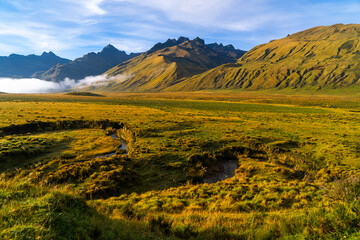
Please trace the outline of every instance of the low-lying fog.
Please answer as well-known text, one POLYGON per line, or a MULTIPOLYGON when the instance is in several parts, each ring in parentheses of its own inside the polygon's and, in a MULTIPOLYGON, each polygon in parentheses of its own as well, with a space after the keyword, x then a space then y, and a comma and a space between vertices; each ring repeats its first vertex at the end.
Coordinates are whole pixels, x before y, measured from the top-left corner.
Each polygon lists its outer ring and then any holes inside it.
POLYGON ((110 77, 109 79, 107 75, 100 75, 98 76, 90 76, 83 79, 77 81, 67 78, 60 82, 53 82, 32 78, 24 78, 20 79, 8 78, 0 78, 0 92, 11 93, 46 93, 61 92, 70 90, 76 87, 98 86, 107 84, 105 83, 114 79, 114 77, 110 77))

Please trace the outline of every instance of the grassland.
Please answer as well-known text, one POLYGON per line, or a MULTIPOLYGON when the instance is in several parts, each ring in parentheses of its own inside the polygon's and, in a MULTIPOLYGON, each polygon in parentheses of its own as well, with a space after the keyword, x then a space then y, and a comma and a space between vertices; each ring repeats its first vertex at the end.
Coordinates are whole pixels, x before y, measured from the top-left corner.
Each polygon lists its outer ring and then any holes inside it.
POLYGON ((21 95, 5 94, 0 96, 0 131, 2 135, 0 142, 0 239, 240 239, 358 239, 360 235, 360 179, 359 175, 360 151, 360 98, 357 94, 349 95, 334 94, 328 95, 283 94, 279 92, 216 92, 107 95, 103 97, 64 95, 21 95), (236 161, 239 166, 233 178, 211 184, 202 184, 204 178, 218 174, 222 169, 222 163, 228 160, 236 161), (115 131, 129 143, 129 155, 118 154, 109 158, 97 157, 117 150, 121 142, 108 136, 115 131))

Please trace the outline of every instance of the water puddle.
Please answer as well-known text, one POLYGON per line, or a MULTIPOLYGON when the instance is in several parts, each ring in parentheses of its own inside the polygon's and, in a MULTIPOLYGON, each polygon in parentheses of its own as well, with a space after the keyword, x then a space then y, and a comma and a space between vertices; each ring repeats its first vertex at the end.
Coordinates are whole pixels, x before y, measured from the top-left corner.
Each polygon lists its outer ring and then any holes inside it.
POLYGON ((214 176, 203 179, 203 183, 214 183, 225 180, 226 179, 231 178, 235 176, 235 171, 238 167, 237 161, 231 160, 230 160, 222 163, 224 168, 224 171, 221 173, 214 176))
MULTIPOLYGON (((128 146, 126 142, 124 140, 119 138, 116 134, 117 133, 113 133, 113 134, 109 136, 115 139, 120 139, 121 143, 121 145, 119 149, 119 150, 123 150, 124 153, 121 154, 126 155, 128 154, 128 146)), ((96 158, 103 158, 101 157, 107 158, 113 156, 117 154, 116 152, 113 152, 103 155, 96 156, 96 158)))

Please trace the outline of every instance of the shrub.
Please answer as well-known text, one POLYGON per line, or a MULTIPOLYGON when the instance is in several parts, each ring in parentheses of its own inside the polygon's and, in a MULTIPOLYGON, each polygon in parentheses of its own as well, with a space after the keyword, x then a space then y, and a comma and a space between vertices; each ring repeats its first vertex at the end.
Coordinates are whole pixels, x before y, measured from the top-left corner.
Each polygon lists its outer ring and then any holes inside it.
POLYGON ((171 229, 172 221, 171 221, 167 219, 163 216, 161 215, 162 216, 152 217, 150 218, 149 223, 150 228, 152 232, 154 232, 158 231, 163 233, 166 235, 170 235, 171 233, 171 229))
POLYGON ((360 200, 360 176, 352 176, 348 178, 347 179, 335 181, 332 186, 327 189, 327 196, 334 200, 338 200, 343 202, 350 203, 360 200))
POLYGON ((190 239, 191 237, 195 237, 199 234, 198 233, 190 224, 185 224, 187 225, 180 225, 176 226, 172 229, 172 233, 177 237, 183 239, 190 239))

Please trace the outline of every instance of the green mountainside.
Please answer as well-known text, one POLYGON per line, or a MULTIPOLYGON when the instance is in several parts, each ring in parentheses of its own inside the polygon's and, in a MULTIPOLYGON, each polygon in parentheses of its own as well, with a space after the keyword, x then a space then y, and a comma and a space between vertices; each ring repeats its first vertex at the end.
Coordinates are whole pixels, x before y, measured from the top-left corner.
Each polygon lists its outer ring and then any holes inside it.
POLYGON ((201 74, 188 79, 169 88, 165 91, 191 91, 207 89, 219 89, 236 88, 254 90, 275 88, 282 89, 284 88, 305 89, 338 88, 359 85, 360 69, 360 47, 359 43, 360 29, 360 25, 356 24, 343 25, 342 23, 330 26, 322 26, 313 28, 261 45, 255 47, 248 52, 234 64, 225 64, 201 74))
POLYGON ((110 80, 104 86, 104 83, 87 88, 87 90, 132 92, 154 92, 162 90, 196 74, 199 74, 225 63, 234 62, 245 53, 245 51, 237 50, 231 45, 224 46, 216 43, 206 45, 202 39, 198 38, 190 40, 181 36, 178 40, 170 39, 164 43, 158 43, 148 51, 128 61, 122 63, 111 69, 106 72, 110 80))

